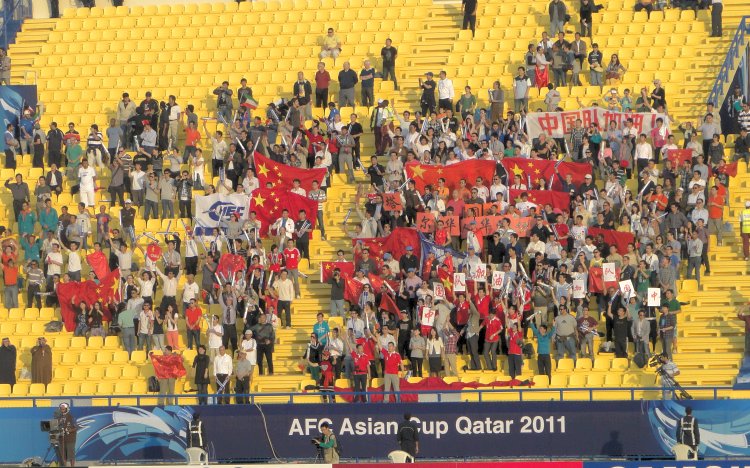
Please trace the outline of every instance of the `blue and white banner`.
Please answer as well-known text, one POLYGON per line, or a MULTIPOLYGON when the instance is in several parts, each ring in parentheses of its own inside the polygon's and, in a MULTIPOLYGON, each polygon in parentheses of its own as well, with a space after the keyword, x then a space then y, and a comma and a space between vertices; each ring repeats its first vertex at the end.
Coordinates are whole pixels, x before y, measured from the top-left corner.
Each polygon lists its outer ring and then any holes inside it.
MULTIPOLYGON (((18 125, 23 104, 23 99, 21 95, 8 86, 0 86, 0 117, 3 123, 2 130, 4 133, 8 124, 13 124, 16 129, 16 136, 18 136, 18 125)), ((0 138, 0 151, 4 151, 6 149, 5 138, 0 138)))
MULTIPOLYGON (((701 458, 750 458, 750 400, 694 400, 687 403, 672 401, 614 402, 519 402, 379 404, 296 404, 189 406, 171 406, 163 408, 97 407, 74 407, 70 410, 80 427, 77 437, 77 460, 106 463, 157 460, 165 462, 185 460, 187 427, 194 414, 199 412, 212 461, 237 462, 279 459, 285 461, 315 458, 315 451, 310 439, 319 435, 319 424, 328 422, 342 444, 344 458, 384 459, 390 451, 398 448, 396 433, 405 413, 411 413, 420 430, 420 457, 431 459, 448 458, 563 458, 577 460, 594 458, 672 458, 677 423, 689 403, 699 424, 701 458)), ((39 421, 52 418, 54 408, 0 408, 0 431, 5 434, 24 434, 0 445, 0 463, 17 463, 31 456, 44 456, 48 447, 47 434, 39 431, 39 421)), ((640 463, 612 462, 591 468, 682 467, 692 466, 697 468, 746 466, 750 463, 713 462, 709 465, 693 463, 640 463)))
POLYGON ((249 210, 249 197, 244 194, 235 194, 224 195, 216 194, 195 197, 196 213, 196 217, 197 223, 195 227, 195 234, 199 236, 204 235, 210 235, 210 232, 203 232, 220 226, 222 223, 226 223, 232 216, 239 215, 241 220, 247 219, 249 210))

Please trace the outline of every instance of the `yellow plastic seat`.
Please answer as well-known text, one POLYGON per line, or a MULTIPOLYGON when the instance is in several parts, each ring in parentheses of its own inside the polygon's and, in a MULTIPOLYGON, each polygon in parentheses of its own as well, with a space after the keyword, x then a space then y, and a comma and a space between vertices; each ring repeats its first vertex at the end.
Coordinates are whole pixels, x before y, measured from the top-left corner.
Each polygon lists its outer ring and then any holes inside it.
POLYGON ((622 372, 628 369, 629 364, 629 360, 626 358, 614 358, 611 365, 611 370, 614 371, 618 372, 622 372))
POLYGON ((63 394, 63 384, 59 382, 52 382, 47 385, 46 389, 45 394, 49 396, 62 396, 63 394))
POLYGON ((90 366, 92 367, 88 367, 88 380, 93 381, 97 381, 101 380, 104 376, 104 368, 97 366, 90 366))
POLYGON ((119 337, 116 335, 109 335, 104 338, 103 347, 104 349, 108 349, 112 350, 116 349, 120 347, 119 337))
POLYGON ((563 358, 557 361, 557 366, 556 371, 559 372, 568 372, 573 371, 574 367, 574 360, 569 358, 563 358))
MULTIPOLYGON (((560 374, 553 374, 550 382, 549 380, 549 387, 556 388, 564 388, 568 386, 568 375, 560 374)), ((536 383, 536 378, 535 381, 536 383)))
POLYGON ((546 388, 550 387, 550 380, 548 376, 546 375, 535 375, 532 380, 533 380, 534 384, 534 388, 546 388))
POLYGON ((70 379, 74 381, 85 381, 88 377, 88 367, 75 367, 70 370, 70 379))
POLYGON ((101 349, 104 345, 104 338, 100 336, 92 336, 88 338, 88 343, 87 347, 90 349, 101 349))

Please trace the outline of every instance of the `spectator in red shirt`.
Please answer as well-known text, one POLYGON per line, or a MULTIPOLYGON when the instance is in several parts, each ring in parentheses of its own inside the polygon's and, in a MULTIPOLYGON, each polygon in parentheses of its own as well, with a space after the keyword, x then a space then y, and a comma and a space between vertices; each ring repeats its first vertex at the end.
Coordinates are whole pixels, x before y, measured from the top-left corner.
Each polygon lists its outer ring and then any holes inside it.
MULTIPOLYGON (((201 134, 197 128, 197 124, 193 122, 188 122, 188 126, 185 130, 186 135, 185 144, 185 149, 183 155, 183 164, 187 164, 195 155, 197 149, 197 145, 201 138, 201 134)), ((217 137, 220 138, 221 136, 220 132, 217 132, 217 137)))
POLYGON ((390 395, 391 389, 394 393, 396 402, 400 402, 400 379, 399 372, 404 370, 401 357, 397 350, 395 345, 393 342, 389 342, 387 348, 382 348, 381 353, 383 358, 384 368, 384 402, 390 402, 390 395))
POLYGON ((497 371, 497 358, 500 339, 500 334, 503 329, 502 321, 497 317, 496 310, 493 308, 489 310, 489 315, 485 320, 483 326, 485 329, 485 342, 483 352, 487 369, 494 371, 497 371))
POLYGON ((287 246, 284 250, 283 253, 286 269, 293 282, 296 298, 300 298, 299 275, 298 267, 301 256, 300 251, 296 248, 294 240, 290 239, 287 242, 287 246))
POLYGON ((7 309, 19 307, 18 295, 19 293, 18 280, 19 270, 12 258, 8 258, 6 262, 3 263, 4 291, 4 305, 7 309))
POLYGON ((325 109, 328 105, 328 92, 331 79, 329 72, 325 68, 325 62, 319 62, 317 71, 314 78, 315 82, 315 106, 325 109))
POLYGON ((523 337, 522 331, 520 330, 517 322, 513 322, 511 326, 507 331, 508 354, 509 374, 512 380, 517 378, 515 377, 522 373, 522 367, 523 361, 522 357, 523 337))
POLYGON ((351 353, 351 355, 353 362, 353 389, 355 393, 353 400, 354 403, 360 401, 366 404, 367 400, 366 392, 370 374, 370 358, 364 351, 364 347, 362 343, 358 343, 356 346, 356 350, 351 353))
POLYGON ((198 348, 201 345, 200 338, 200 323, 202 315, 202 310, 198 306, 195 298, 190 300, 189 307, 185 310, 186 322, 187 345, 189 349, 193 349, 193 340, 198 348))
MULTIPOLYGON (((717 242, 720 247, 722 244, 722 239, 723 209, 725 202, 724 196, 718 193, 718 187, 715 186, 710 189, 708 201, 708 211, 709 215, 708 226, 709 234, 715 234, 717 237, 717 242)), ((706 244, 703 248, 707 248, 706 244)))

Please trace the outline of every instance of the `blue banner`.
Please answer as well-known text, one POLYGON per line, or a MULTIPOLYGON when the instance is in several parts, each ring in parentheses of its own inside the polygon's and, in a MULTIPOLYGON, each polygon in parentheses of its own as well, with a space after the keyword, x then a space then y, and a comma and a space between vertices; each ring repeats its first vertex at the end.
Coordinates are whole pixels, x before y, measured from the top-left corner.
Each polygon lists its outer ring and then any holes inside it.
MULTIPOLYGON (((11 86, 0 86, 0 118, 3 122, 2 129, 3 133, 9 124, 13 124, 17 133, 18 129, 18 125, 24 100, 22 96, 17 92, 13 90, 11 86)), ((6 146, 5 143, 5 138, 0 138, 0 151, 4 151, 6 146)))
MULTIPOLYGON (((164 408, 98 407, 73 407, 71 412, 80 427, 77 437, 77 459, 83 461, 118 462, 150 460, 185 461, 187 428, 194 414, 200 414, 212 460, 223 461, 311 459, 316 455, 310 439, 317 436, 321 422, 329 422, 341 443, 345 458, 384 459, 391 450, 397 449, 396 433, 405 412, 410 412, 420 428, 420 456, 428 458, 482 457, 585 458, 608 457, 670 458, 675 439, 677 421, 685 414, 685 403, 669 401, 622 402, 415 403, 411 404, 337 404, 172 406, 164 408)), ((750 457, 750 400, 690 401, 701 432, 701 457, 750 457)), ((0 430, 25 436, 13 438, 13 443, 0 444, 0 463, 17 463, 31 456, 44 457, 49 446, 47 435, 40 430, 40 421, 52 418, 54 408, 0 409, 0 430)))

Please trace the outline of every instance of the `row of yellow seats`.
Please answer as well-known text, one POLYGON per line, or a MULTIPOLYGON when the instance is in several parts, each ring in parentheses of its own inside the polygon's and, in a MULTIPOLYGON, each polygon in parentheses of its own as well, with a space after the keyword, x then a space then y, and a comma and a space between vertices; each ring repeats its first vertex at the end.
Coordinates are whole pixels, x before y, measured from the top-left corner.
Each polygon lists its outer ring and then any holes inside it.
MULTIPOLYGON (((279 1, 249 2, 220 2, 208 3, 161 5, 106 7, 67 9, 63 10, 63 18, 101 18, 135 16, 154 16, 201 15, 231 13, 241 12, 242 13, 270 11, 284 11, 288 12, 299 11, 299 5, 290 0, 283 0, 279 1)), ((332 0, 312 0, 305 6, 312 10, 329 10, 338 11, 342 8, 384 8, 389 6, 398 7, 411 7, 429 3, 425 0, 393 0, 385 3, 374 0, 354 0, 345 2, 332 0)))
POLYGON ((14 308, 8 309, 4 307, 0 307, 0 322, 26 320, 52 320, 55 316, 55 309, 51 307, 42 307, 41 309, 33 307, 23 308, 14 308))
POLYGON ((113 362, 106 365, 94 365, 70 367, 62 366, 55 366, 53 373, 53 381, 57 382, 74 381, 98 381, 103 379, 116 380, 135 380, 142 379, 141 371, 139 367, 121 362, 113 362))

